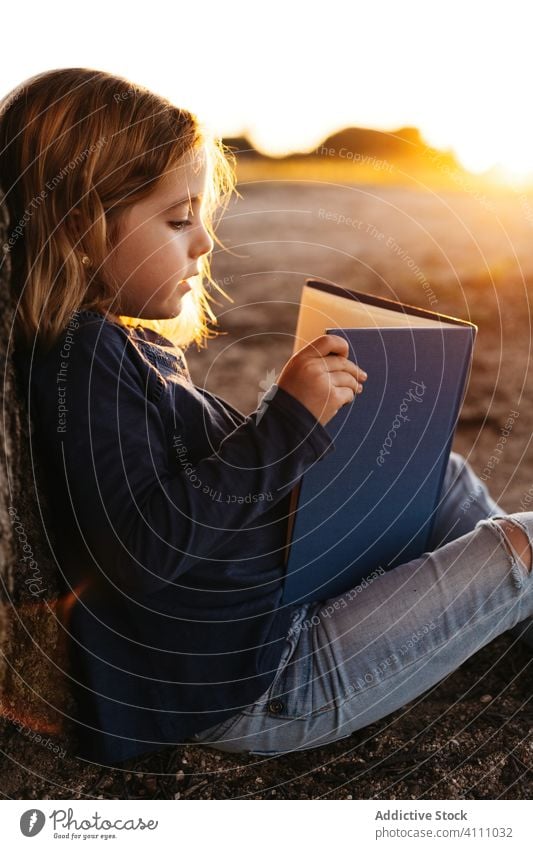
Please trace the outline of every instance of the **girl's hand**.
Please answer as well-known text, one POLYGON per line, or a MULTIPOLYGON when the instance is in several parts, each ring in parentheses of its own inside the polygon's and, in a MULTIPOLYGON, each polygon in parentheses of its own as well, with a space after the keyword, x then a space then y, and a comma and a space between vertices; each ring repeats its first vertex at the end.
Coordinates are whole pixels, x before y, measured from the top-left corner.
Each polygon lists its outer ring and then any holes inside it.
POLYGON ((335 334, 325 334, 317 337, 290 358, 282 369, 276 383, 299 401, 324 425, 334 416, 343 405, 353 401, 356 395, 362 391, 367 375, 363 370, 347 358, 349 347, 347 340, 335 334))

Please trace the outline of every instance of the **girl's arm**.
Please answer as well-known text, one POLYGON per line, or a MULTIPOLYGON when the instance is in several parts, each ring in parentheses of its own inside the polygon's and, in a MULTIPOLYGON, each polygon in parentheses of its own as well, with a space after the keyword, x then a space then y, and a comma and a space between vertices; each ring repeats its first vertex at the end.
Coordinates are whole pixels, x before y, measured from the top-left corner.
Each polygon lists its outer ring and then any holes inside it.
POLYGON ((149 370, 121 330, 103 321, 79 326, 64 367, 65 382, 56 384, 59 367, 56 355, 40 365, 32 380, 44 450, 53 463, 52 476, 61 480, 83 536, 101 569, 119 584, 144 593, 160 590, 203 559, 216 560, 216 552, 242 529, 251 527, 293 488, 302 473, 335 446, 328 433, 307 408, 280 387, 274 396, 221 441, 215 453, 196 462, 189 456, 179 409, 175 411, 174 437, 167 433, 158 405, 148 399, 147 384, 149 370), (59 399, 65 401, 61 428, 57 428, 59 399))

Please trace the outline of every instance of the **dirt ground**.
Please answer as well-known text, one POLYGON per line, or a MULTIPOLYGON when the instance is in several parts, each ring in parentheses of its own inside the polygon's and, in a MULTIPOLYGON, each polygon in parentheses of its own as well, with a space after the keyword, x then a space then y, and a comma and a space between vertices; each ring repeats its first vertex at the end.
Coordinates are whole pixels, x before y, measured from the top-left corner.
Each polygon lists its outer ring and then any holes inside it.
MULTIPOLYGON (((239 186, 243 198, 231 203, 218 233, 228 250, 215 249, 213 272, 234 303, 214 292, 221 335, 200 352, 190 348, 187 357, 193 380, 222 396, 247 414, 252 411, 291 353, 300 288, 307 277, 315 277, 467 319, 479 325, 472 373, 454 445, 484 478, 495 498, 507 512, 533 508, 531 333, 530 303, 533 287, 533 200, 516 192, 489 198, 462 190, 433 192, 424 188, 268 180, 239 186), (511 412, 518 413, 496 462, 491 460, 511 412)), ((181 745, 113 769, 82 765, 68 751, 64 759, 49 753, 49 768, 44 773, 38 744, 30 745, 13 729, 9 754, 0 765, 0 785, 10 798, 127 798, 460 799, 529 799, 533 788, 532 652, 506 633, 490 643, 435 687, 401 709, 340 742, 296 754, 268 758, 220 753, 213 749, 181 745)))

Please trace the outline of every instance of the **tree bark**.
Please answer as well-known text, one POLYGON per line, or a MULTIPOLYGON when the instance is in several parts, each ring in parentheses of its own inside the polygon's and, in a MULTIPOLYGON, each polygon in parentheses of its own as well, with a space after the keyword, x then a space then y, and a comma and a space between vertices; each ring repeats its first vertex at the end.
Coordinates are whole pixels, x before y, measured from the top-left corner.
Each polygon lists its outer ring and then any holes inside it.
POLYGON ((14 339, 13 326, 16 299, 11 287, 11 264, 7 242, 10 224, 4 197, 0 190, 0 351, 1 376, 0 391, 2 416, 0 482, 0 736, 0 747, 6 752, 17 731, 37 739, 32 733, 51 735, 51 742, 73 751, 75 744, 73 737, 75 729, 70 720, 75 714, 76 707, 69 688, 67 650, 62 618, 70 600, 61 585, 59 571, 54 559, 55 539, 50 507, 43 484, 42 460, 31 451, 29 435, 33 424, 29 420, 26 395, 13 362, 14 339))

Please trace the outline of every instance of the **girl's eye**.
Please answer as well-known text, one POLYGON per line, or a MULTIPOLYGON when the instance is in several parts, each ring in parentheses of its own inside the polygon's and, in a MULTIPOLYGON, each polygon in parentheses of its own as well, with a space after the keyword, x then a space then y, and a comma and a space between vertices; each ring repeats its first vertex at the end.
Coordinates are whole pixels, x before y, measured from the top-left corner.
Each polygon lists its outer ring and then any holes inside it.
POLYGON ((182 230, 184 227, 192 223, 192 222, 188 220, 183 220, 185 221, 175 221, 169 222, 170 226, 174 229, 178 231, 182 230))

